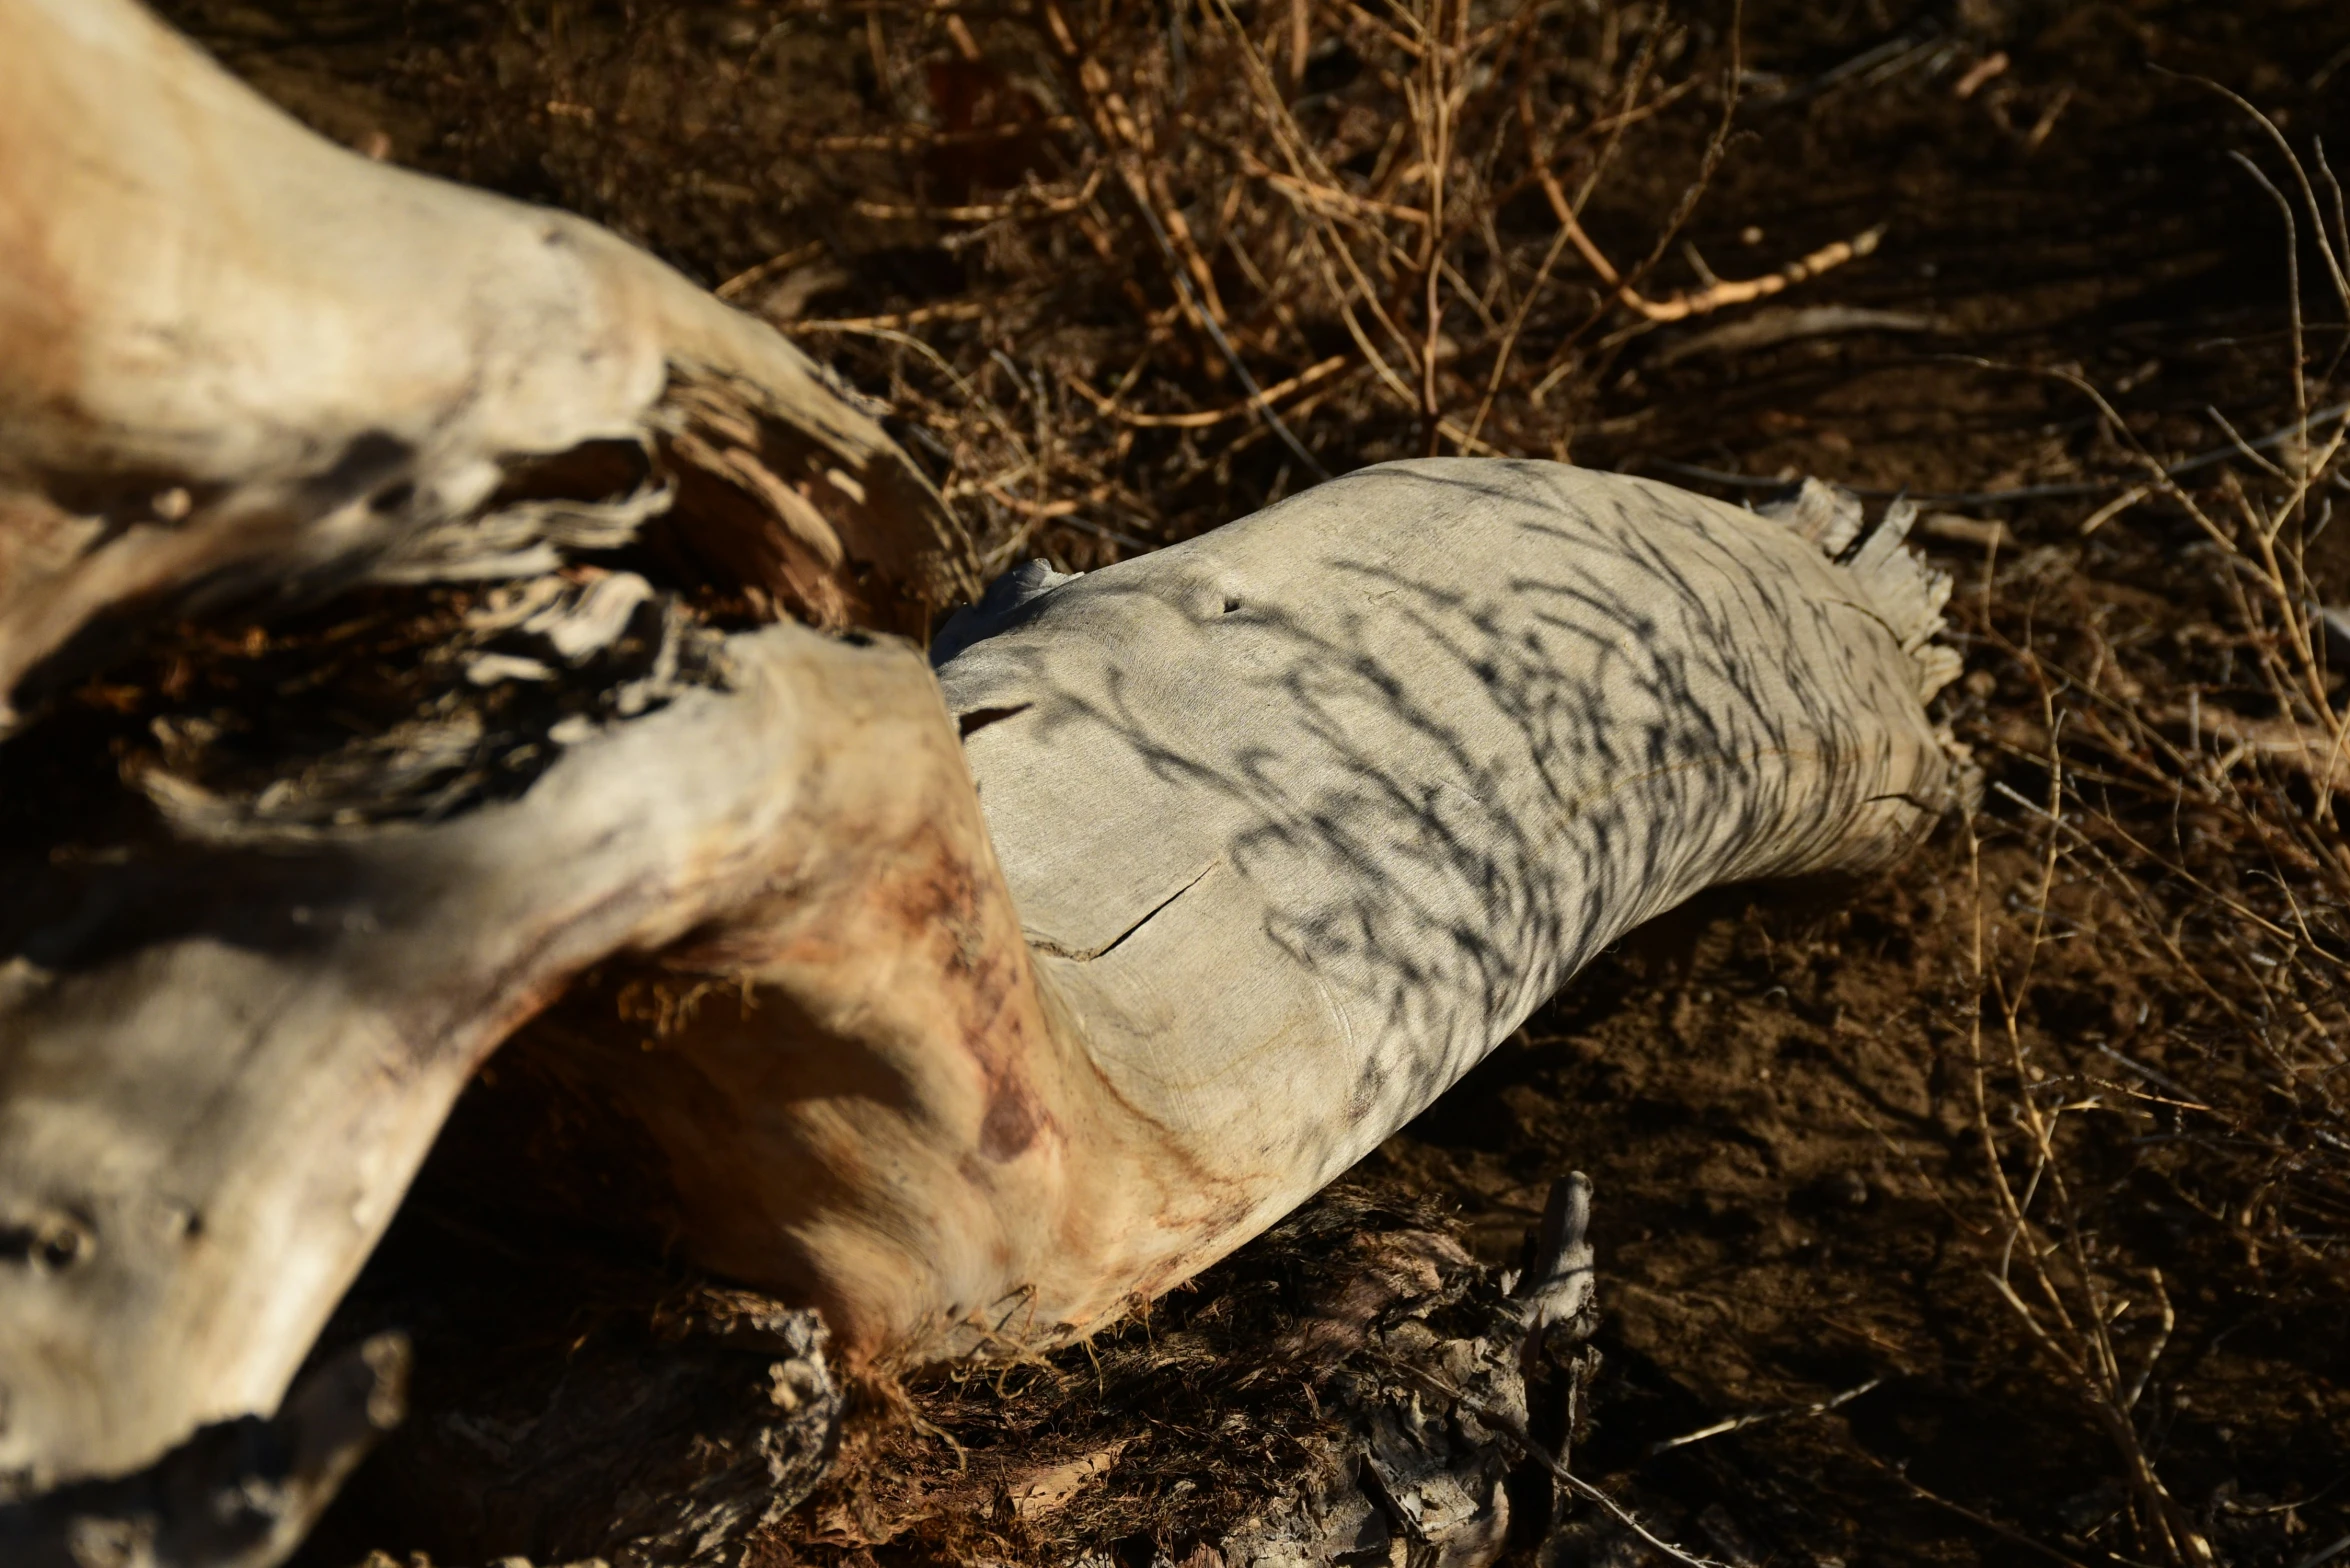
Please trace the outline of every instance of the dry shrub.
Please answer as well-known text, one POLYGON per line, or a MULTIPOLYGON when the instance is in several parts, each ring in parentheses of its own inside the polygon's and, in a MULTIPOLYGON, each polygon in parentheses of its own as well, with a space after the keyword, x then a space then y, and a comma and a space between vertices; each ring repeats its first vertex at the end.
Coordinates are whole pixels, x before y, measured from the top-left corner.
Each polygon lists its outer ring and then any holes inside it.
MULTIPOLYGON (((1981 1232, 1987 1274, 2026 1347, 2106 1439, 2120 1482, 2102 1519, 2082 1520, 2077 1544, 2170 1566, 2301 1558, 2259 1524, 2293 1506, 2232 1497, 2224 1481, 2196 1508, 2166 1478, 2166 1447, 2198 1395, 2216 1408, 2282 1417, 2299 1388, 2227 1389, 2229 1338, 2303 1344, 2275 1361, 2307 1370, 2336 1336, 2350 1269, 2350 858, 2337 807, 2350 773, 2350 723, 2304 554, 2349 486, 2350 414, 2313 410, 2340 368, 2310 355, 2297 265, 2292 280, 2291 423, 2192 480, 2139 453, 2147 480, 2126 499, 2177 509, 2203 538, 2180 582, 2202 599, 2138 618, 2090 601, 2062 570, 1985 571, 1971 620, 2030 705, 1980 732, 2004 763, 1995 809, 1968 832, 1973 881, 1971 1090, 1991 1216, 1981 1232)), ((2350 319, 2342 196, 2318 152, 2312 172, 2269 125, 2294 189, 2289 198, 2248 162, 2285 214, 2288 258, 2314 239, 2320 298, 2350 319)), ((2119 440, 2125 423, 2098 399, 2119 440)))
MULTIPOLYGON (((1726 148, 1740 69, 1735 37, 1648 0, 1291 0, 937 5, 926 0, 633 8, 564 0, 515 0, 495 29, 449 27, 446 47, 406 47, 380 120, 459 128, 387 132, 392 155, 528 194, 541 190, 660 247, 886 400, 906 440, 932 464, 997 567, 1034 553, 1082 567, 1203 531, 1332 473, 1387 458, 1458 452, 1564 457, 1597 373, 1648 327, 1763 297, 1868 250, 1873 234, 1828 244, 1760 279, 1722 283, 1676 237, 1726 148), (1667 256, 1694 291, 1656 282, 1667 256), (1658 179, 1684 197, 1657 212, 1658 179)), ((288 52, 255 49, 238 65, 290 97, 288 52)), ((421 0, 415 38, 468 9, 456 0, 421 0)), ((304 34, 332 76, 333 34, 304 34)))
MULTIPOLYGON (((1562 456, 1593 362, 1641 327, 1783 286, 1783 278, 1652 301, 1639 293, 1723 150, 1736 67, 1694 67, 1705 51, 1661 6, 1532 3, 1339 6, 1292 0, 1247 9, 1210 0, 1197 6, 1065 8, 1048 4, 1018 18, 870 12, 876 54, 930 142, 914 189, 863 196, 854 211, 968 260, 975 277, 949 300, 852 317, 802 318, 791 328, 887 394, 981 533, 992 565, 1040 552, 1082 565, 1209 528, 1334 471, 1388 458, 1452 451, 1562 456), (1665 220, 1593 210, 1610 171, 1624 158, 1665 156, 1688 168, 1689 197, 1665 220), (1713 96, 1724 118, 1704 146, 1672 146, 1659 112, 1690 94, 1713 96), (1032 128, 980 158, 981 108, 1032 128)), ((733 286, 748 301, 766 286, 754 273, 733 286)), ((1807 263, 1813 271, 1850 252, 1835 246, 1807 263)))

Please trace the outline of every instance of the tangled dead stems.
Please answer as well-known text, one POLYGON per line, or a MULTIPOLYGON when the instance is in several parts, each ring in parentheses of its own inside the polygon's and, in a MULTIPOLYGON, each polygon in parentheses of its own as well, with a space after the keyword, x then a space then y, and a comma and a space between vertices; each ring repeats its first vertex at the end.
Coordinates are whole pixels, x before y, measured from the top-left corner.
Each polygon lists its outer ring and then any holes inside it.
MULTIPOLYGON (((1011 10, 885 2, 861 10, 891 114, 827 134, 840 208, 870 239, 957 258, 963 276, 936 298, 897 290, 885 309, 810 311, 805 283, 830 263, 796 248, 738 273, 725 287, 877 389, 965 506, 991 562, 1040 551, 1080 567, 1192 532, 1362 462, 1433 452, 1569 456, 1568 430, 1591 373, 1624 334, 1767 297, 1870 251, 1877 234, 1835 240, 1762 277, 1655 292, 1651 280, 1730 144, 1739 68, 1736 32, 1695 33, 1653 3, 1570 11, 1526 0, 1492 6, 1437 0, 1374 6, 1318 0, 1243 10, 1224 0, 1141 9, 1052 0, 1011 10), (1660 230, 1640 205, 1616 207, 1614 174, 1662 155, 1687 169, 1686 194, 1660 230), (1659 135, 1684 100, 1711 99, 1713 126, 1693 167, 1659 135)), ((777 37, 820 25, 822 7, 778 7, 777 37)))
MULTIPOLYGON (((2038 779, 2037 798, 2001 780, 2004 807, 1970 827, 1966 844, 1974 904, 1965 1051, 1968 1093, 1993 1220, 1987 1275, 2038 1364, 2056 1376, 2105 1438, 2125 1481, 2131 1553, 2176 1568, 2215 1562, 2208 1526, 2176 1497, 2160 1471, 2162 1405, 2184 1374, 2172 1352, 2190 1335, 2181 1288, 2209 1304, 2211 1278, 2229 1269, 2267 1315, 2335 1296, 2350 1273, 2350 1105, 2339 1092, 2350 1029, 2350 865, 2335 810, 2347 750, 2343 688, 2306 567, 2307 540, 2329 520, 2350 437, 2338 406, 2313 417, 2312 405, 2338 395, 2339 356, 2321 364, 2309 352, 2298 256, 2287 259, 2290 423, 2276 440, 2241 441, 2226 468, 2163 462, 2085 379, 2067 373, 2147 477, 2085 522, 2089 532, 2149 499, 2165 502, 2203 538, 2214 620, 2202 640, 2225 654, 2212 682, 2158 702, 2095 614, 2042 616, 2037 588, 1984 564, 1974 630, 2038 702, 2039 722, 2029 745, 2008 745, 2007 767, 2038 779), (2170 982, 2104 1031, 2055 1031, 2036 994, 2072 970, 2071 953, 2088 946, 2140 956, 2170 982), (2130 1201, 2193 1218, 2193 1240, 2171 1252, 2202 1276, 2168 1274, 2121 1222, 2130 1201)), ((2310 167, 2264 118, 2298 200, 2246 160, 2279 207, 2289 253, 2313 236, 2326 303, 2350 320, 2340 188, 2318 152, 2310 167)), ((2208 1317, 2191 1334, 2209 1344, 2208 1317)))

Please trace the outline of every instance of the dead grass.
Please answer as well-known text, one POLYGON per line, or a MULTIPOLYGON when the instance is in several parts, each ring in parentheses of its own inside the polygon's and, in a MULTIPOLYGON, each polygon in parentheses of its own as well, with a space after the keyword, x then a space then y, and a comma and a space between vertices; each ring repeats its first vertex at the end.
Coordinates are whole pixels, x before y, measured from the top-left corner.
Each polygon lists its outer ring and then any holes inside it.
MULTIPOLYGON (((706 270, 726 297, 769 317, 887 403, 998 567, 1034 553, 1079 568, 1189 535, 1361 462, 1443 451, 1564 456, 1596 375, 1648 329, 1777 294, 1871 251, 1879 231, 1819 235, 1755 277, 1719 280, 1680 236, 1729 140, 1741 71, 1736 21, 1686 22, 1658 3, 1436 0, 1127 6, 1069 0, 1010 7, 891 0, 628 10, 554 0, 513 7, 491 43, 407 52, 372 125, 349 136, 469 178, 549 192, 706 270), (417 105, 447 105, 438 134, 404 118, 417 105), (1662 212, 1649 196, 1661 168, 1683 193, 1662 212)), ((295 51, 256 43, 239 63, 301 98, 295 51)), ((313 43, 331 75, 337 34, 313 43)))
MULTIPOLYGON (((2216 1562, 2214 1505, 2199 1515, 2165 1483, 2162 1440, 2195 1369, 2181 1361, 2180 1273, 2209 1300, 2211 1277, 2280 1320, 2337 1308, 2350 1284, 2350 1134, 2342 1078, 2350 1032, 2350 854, 2335 814, 2350 729, 2306 565, 2307 541, 2331 521, 2350 427, 2339 410, 2313 421, 2311 400, 2332 390, 2340 359, 2314 360, 2305 331, 2301 240, 2318 256, 2317 301, 2350 321, 2341 191, 2317 148, 2308 166, 2270 119, 2228 93, 2266 132, 2292 195, 2243 158, 2282 216, 2289 326, 2284 371, 2294 413, 2271 457, 2237 437, 2242 461, 2190 490, 2140 447, 2147 483, 2130 496, 2169 503, 2201 532, 2211 621, 2191 626, 2226 674, 2215 683, 2116 645, 2106 616, 2066 613, 2035 595, 2000 604, 1986 566, 1974 628, 2027 687, 2040 721, 2003 738, 2012 760, 2038 776, 2031 795, 1999 782, 2007 809, 1966 830, 1972 892, 1970 1084, 1989 1217, 1981 1229, 1987 1277, 2034 1356, 2106 1438, 2124 1503, 2081 1537, 2111 1555, 2185 1568, 2216 1562), (2052 1032, 2030 1006, 2055 945, 2132 955, 2163 983, 2092 1030, 2052 1032), (1983 833, 2029 845, 2037 864, 1998 901, 1981 862, 1983 833), (2143 1212, 2168 1213, 2170 1235, 2147 1235, 2143 1212)), ((2067 375, 2129 446, 2126 422, 2085 380, 2067 375)), ((2108 506, 2085 520, 2091 530, 2118 515, 2108 506)))
MULTIPOLYGON (((2301 284, 2340 309, 2341 200, 2322 164, 2304 171, 2280 135, 2279 209, 2321 256, 2314 279, 2292 278, 2288 439, 2176 478, 2081 377, 2068 378, 2103 414, 2128 490, 2082 504, 2079 528, 2127 527, 2130 507, 2171 508, 2205 540, 2167 614, 2170 661, 2115 639, 2111 610, 2049 559, 1985 563, 1968 623, 1992 700, 1974 717, 1995 777, 1987 813, 1965 829, 1973 907, 1964 924, 1965 1090, 1977 1159, 1951 1172, 1941 1197, 1978 1255, 1973 1301, 1951 1303, 2022 1376, 2041 1375, 2101 1438, 2116 1505, 2055 1529, 1904 1484, 1992 1536, 2048 1556, 2181 1565, 2264 1560, 2259 1506, 2174 1488, 2173 1431, 2234 1324, 2317 1322, 2350 1283, 2350 1130, 2339 1076, 2350 1031, 2350 862, 2334 812, 2349 742, 2302 555, 2342 475, 2343 420, 2308 422, 2336 386, 2300 331, 2301 284), (2067 1014, 2125 970, 2136 980, 2091 1029, 2067 1014)), ((1043 60, 1071 138, 1060 178, 942 243, 991 247, 991 270, 1017 276, 1028 248, 1074 224, 1133 309, 1083 332, 1020 315, 1017 291, 956 322, 815 321, 796 330, 835 335, 938 456, 998 565, 1038 550, 1080 566, 1193 531, 1334 468, 1419 451, 1570 455, 1566 435, 1601 366, 1652 326, 1767 296, 1872 248, 1874 229, 1755 280, 1653 294, 1648 286, 1727 146, 1734 74, 1695 65, 1689 35, 1634 7, 1531 43, 1557 17, 1538 6, 1478 13, 1440 6, 1299 10, 1309 29, 1264 13, 1253 31, 1216 6, 1186 24, 1064 43, 1046 11, 1044 44, 1010 23, 985 32, 980 58, 1043 60), (1693 149, 1686 197, 1613 258, 1585 216, 1632 138, 1686 98, 1721 116, 1693 149), (1299 90, 1330 43, 1359 66, 1322 102, 1299 90)))
POLYGON ((1826 247, 1765 278, 1652 297, 1644 292, 1726 146, 1738 58, 1698 68, 1692 32, 1655 6, 1568 8, 1540 4, 1280 5, 1240 13, 1217 0, 1172 10, 1044 6, 1020 20, 874 12, 874 35, 895 76, 946 70, 1041 126, 1015 190, 970 208, 946 159, 939 193, 916 190, 859 209, 904 217, 912 241, 975 257, 1000 291, 958 301, 965 320, 927 317, 922 342, 905 337, 920 307, 865 317, 802 317, 788 326, 879 384, 980 531, 991 564, 1039 552, 1080 567, 1210 527, 1334 471, 1386 457, 1442 452, 1568 454, 1566 435, 1589 368, 1646 327, 1771 293, 1865 251, 1874 236, 1826 247), (1675 103, 1711 99, 1720 119, 1704 145, 1668 154, 1689 167, 1687 196, 1661 224, 1594 211, 1611 173, 1675 103))

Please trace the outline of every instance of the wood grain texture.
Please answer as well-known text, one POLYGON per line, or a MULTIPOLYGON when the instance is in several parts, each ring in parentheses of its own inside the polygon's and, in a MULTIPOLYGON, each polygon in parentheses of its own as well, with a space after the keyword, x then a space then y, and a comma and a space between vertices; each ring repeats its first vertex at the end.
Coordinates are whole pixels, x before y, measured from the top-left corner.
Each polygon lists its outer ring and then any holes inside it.
POLYGON ((361 581, 523 575, 552 568, 566 547, 624 542, 650 527, 708 569, 815 623, 923 630, 933 609, 974 590, 968 549, 944 505, 868 412, 772 329, 729 308, 658 261, 588 222, 376 164, 313 136, 127 0, 12 0, 0 12, 0 482, 0 722, 112 655, 145 626, 230 605, 282 606, 361 581))
POLYGON ((1887 592, 1782 524, 1641 482, 1538 464, 1431 463, 1372 469, 1184 547, 1051 587, 933 673, 913 648, 780 627, 728 641, 724 681, 580 744, 523 795, 429 827, 391 825, 249 841, 190 816, 175 848, 126 862, 22 867, 0 953, 0 1212, 23 1245, 0 1277, 0 1375, 13 1411, 0 1461, 80 1474, 138 1463, 199 1421, 271 1405, 398 1199, 468 1072, 591 965, 596 978, 523 1032, 522 1051, 644 1128, 663 1154, 644 1201, 698 1262, 822 1309, 852 1365, 1059 1343, 1177 1282, 1258 1232, 1424 1106, 1616 934, 1719 880, 1881 866, 1927 828, 1944 797, 1945 757, 1921 706, 1923 628, 1887 618, 1887 592))
POLYGON ((951 762, 953 739, 920 656, 902 646, 859 649, 794 626, 735 639, 728 691, 701 690, 573 749, 524 795, 428 828, 396 824, 252 841, 186 824, 170 842, 118 857, 53 865, 25 855, 0 868, 12 895, 0 918, 0 1386, 7 1398, 0 1467, 67 1478, 142 1464, 201 1422, 273 1407, 334 1303, 367 1255, 472 1068, 583 968, 622 952, 659 950, 837 853, 823 781, 864 766, 866 742, 918 725, 951 762))
POLYGON ((1883 867, 1917 840, 1948 803, 1948 758, 1921 700, 1949 663, 1931 644, 1942 588, 1882 531, 1839 566, 1798 528, 1661 486, 1542 463, 1436 461, 1368 469, 1185 545, 1070 580, 952 635, 940 677, 970 774, 875 730, 871 749, 898 762, 841 797, 864 802, 831 873, 657 965, 680 1004, 652 1027, 623 1023, 625 987, 570 1002, 522 1048, 643 1124, 668 1154, 683 1245, 714 1268, 822 1304, 848 1356, 921 1359, 1060 1343, 1176 1283, 1260 1231, 1421 1110, 1617 935, 1718 882, 1883 867), (873 820, 874 802, 897 788, 969 844, 967 790, 976 789, 993 860, 873 820))

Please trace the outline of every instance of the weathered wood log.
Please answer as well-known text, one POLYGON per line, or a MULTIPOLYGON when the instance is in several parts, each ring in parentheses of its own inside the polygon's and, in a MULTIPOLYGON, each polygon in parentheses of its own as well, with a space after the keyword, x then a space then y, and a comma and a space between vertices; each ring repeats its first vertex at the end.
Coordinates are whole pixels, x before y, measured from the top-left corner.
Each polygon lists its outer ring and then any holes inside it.
POLYGON ((404 1413, 407 1346, 397 1335, 384 1335, 351 1348, 322 1365, 271 1421, 248 1415, 204 1429, 136 1478, 69 1485, 20 1505, 0 1500, 0 1558, 15 1568, 274 1568, 296 1549, 353 1468, 404 1413))
POLYGON ((915 624, 958 581, 951 523, 901 453, 782 342, 589 226, 379 169, 306 138, 121 0, 0 2, 0 485, 0 673, 26 753, 40 699, 150 625, 228 605, 280 607, 358 583, 534 573, 629 538, 652 544, 672 582, 534 579, 514 603, 452 622, 430 723, 233 790, 159 763, 136 781, 145 816, 113 838, 18 822, 0 850, 0 1465, 45 1483, 141 1466, 204 1422, 274 1407, 474 1067, 503 1042, 647 1134, 637 1207, 701 1264, 821 1310, 852 1368, 1063 1342, 1179 1281, 1271 1223, 1442 1091, 1603 945, 1715 881, 1882 866, 1935 819, 1947 767, 1922 703, 1952 661, 1931 644, 1943 585, 1814 487, 1779 521, 1643 482, 1540 463, 1433 461, 1369 469, 1180 547, 1071 581, 1027 573, 953 631, 937 674, 913 646, 781 625, 725 638, 695 626, 670 589, 711 578, 819 623, 915 624), (414 795, 423 761, 482 692, 542 680, 586 706, 508 737, 527 788, 414 795), (664 651, 624 684, 596 653, 644 610, 664 651))
POLYGON ((781 627, 728 640, 718 681, 578 744, 524 795, 435 824, 288 830, 181 803, 173 845, 129 861, 13 866, 0 1083, 0 1196, 19 1244, 0 1283, 0 1378, 12 1397, 6 1459, 78 1474, 132 1465, 198 1421, 271 1404, 395 1203, 465 1076, 510 1030, 593 964, 599 977, 525 1032, 524 1050, 646 1128, 667 1159, 648 1202, 704 1264, 822 1307, 852 1362, 1058 1342, 1175 1283, 1265 1226, 1431 1100, 1600 946, 1714 881, 1881 865, 1934 819, 1945 763, 1921 706, 1932 598, 1914 563, 1881 533, 1840 567, 1787 525, 1647 484, 1550 466, 1433 462, 1366 471, 1203 540, 1051 589, 943 669, 946 698, 915 651, 781 627))
POLYGON ((553 567, 564 551, 654 537, 689 564, 823 625, 880 625, 921 634, 931 610, 975 590, 968 552, 938 498, 876 422, 782 338, 591 223, 371 163, 302 130, 128 0, 11 0, 0 8, 0 613, 0 727, 147 626, 233 604, 281 605, 361 581, 526 575, 553 567))
MULTIPOLYGON (((482 806, 443 824, 290 830, 180 803, 176 838, 122 860, 45 865, 28 853, 5 865, 12 901, 0 924, 0 1381, 9 1402, 0 1466, 72 1476, 130 1468, 202 1422, 273 1406, 335 1302, 373 1245, 469 1072, 579 970, 619 953, 661 950, 742 910, 785 905, 760 931, 777 944, 848 905, 891 898, 943 857, 984 864, 987 843, 942 705, 919 655, 901 646, 859 648, 792 626, 731 642, 723 689, 689 689, 659 711, 577 745, 519 800, 482 806)), ((951 988, 958 941, 1019 953, 1007 910, 1000 930, 906 931, 874 954, 869 979, 930 967, 951 988)))
POLYGON ((1616 936, 1717 882, 1879 868, 1916 841, 1946 804, 1947 757, 1921 703, 1956 661, 1930 641, 1946 586, 1900 546, 1901 516, 1859 541, 1859 511, 1810 486, 1784 521, 1640 481, 1541 463, 1439 460, 1368 469, 1186 544, 1046 589, 1000 615, 939 669, 971 781, 926 757, 905 771, 943 831, 910 860, 842 839, 825 876, 566 1001, 518 1042, 532 1058, 643 1125, 666 1154, 670 1227, 706 1265, 822 1306, 846 1355, 927 1357, 1060 1342, 1192 1274, 1296 1205, 1425 1106, 1616 936), (973 789, 992 854, 975 847, 973 789))
MULTIPOLYGON (((934 608, 970 590, 969 552, 942 502, 866 411, 780 337, 594 225, 370 163, 304 132, 127 0, 12 0, 0 5, 0 732, 18 749, 58 744, 27 726, 66 684, 186 615, 291 608, 358 584, 528 577, 522 608, 556 615, 545 662, 485 654, 457 682, 539 677, 592 657, 624 628, 646 586, 585 605, 548 571, 582 551, 644 545, 671 574, 822 625, 925 629, 934 608)), ((580 921, 614 934, 690 883, 724 876, 725 816, 684 753, 678 780, 605 823, 641 860, 616 888, 582 862, 576 908, 529 861, 433 869, 424 845, 317 837, 330 816, 376 821, 436 759, 394 734, 304 774, 257 813, 159 771, 144 780, 169 822, 97 842, 11 798, 0 937, 0 1466, 40 1480, 116 1472, 153 1456, 201 1422, 271 1407, 428 1143, 466 1066, 609 942, 572 943, 580 921), (416 949, 466 878, 503 877, 512 921, 447 971, 416 949), (367 922, 404 905, 411 928, 371 946, 367 922), (354 940, 394 967, 352 971, 354 940), (511 971, 466 965, 506 942, 511 971), (334 786, 338 770, 374 786, 372 800, 334 786)), ((575 723, 644 712, 677 692, 675 638, 664 633, 658 659, 575 723)))

